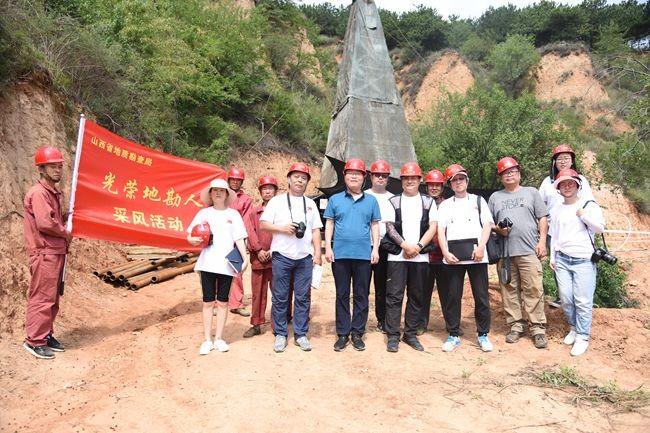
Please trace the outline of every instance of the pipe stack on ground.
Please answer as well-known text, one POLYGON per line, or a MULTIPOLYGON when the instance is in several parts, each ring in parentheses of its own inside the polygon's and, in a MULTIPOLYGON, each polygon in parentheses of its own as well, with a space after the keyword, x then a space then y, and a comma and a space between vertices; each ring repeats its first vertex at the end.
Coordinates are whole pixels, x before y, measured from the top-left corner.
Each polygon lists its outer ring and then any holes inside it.
POLYGON ((93 271, 93 274, 103 281, 116 287, 125 287, 131 290, 137 290, 147 285, 168 280, 185 273, 192 272, 194 265, 198 258, 198 254, 179 254, 174 257, 168 257, 160 259, 140 259, 112 266, 100 271, 93 271))

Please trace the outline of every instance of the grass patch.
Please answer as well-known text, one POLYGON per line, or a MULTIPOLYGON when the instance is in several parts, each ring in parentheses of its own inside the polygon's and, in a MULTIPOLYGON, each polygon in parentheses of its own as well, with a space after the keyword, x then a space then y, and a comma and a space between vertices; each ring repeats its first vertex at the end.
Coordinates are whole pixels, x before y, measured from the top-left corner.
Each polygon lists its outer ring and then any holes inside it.
POLYGON ((599 403, 609 403, 626 410, 630 410, 646 406, 650 403, 650 393, 642 389, 642 386, 632 390, 620 390, 615 381, 610 381, 603 385, 596 385, 591 383, 580 375, 574 367, 566 366, 560 366, 559 368, 549 369, 545 369, 538 373, 532 373, 535 381, 542 386, 559 389, 574 389, 574 394, 571 401, 576 405, 584 401, 599 403))

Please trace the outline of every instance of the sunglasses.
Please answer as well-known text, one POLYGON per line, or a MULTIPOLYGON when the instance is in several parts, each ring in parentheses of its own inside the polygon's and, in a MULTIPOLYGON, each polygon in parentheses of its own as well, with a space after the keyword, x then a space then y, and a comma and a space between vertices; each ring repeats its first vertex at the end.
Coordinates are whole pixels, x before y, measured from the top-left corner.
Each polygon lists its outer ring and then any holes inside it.
POLYGON ((387 173, 373 173, 373 176, 379 178, 388 178, 389 176, 389 174, 387 173))

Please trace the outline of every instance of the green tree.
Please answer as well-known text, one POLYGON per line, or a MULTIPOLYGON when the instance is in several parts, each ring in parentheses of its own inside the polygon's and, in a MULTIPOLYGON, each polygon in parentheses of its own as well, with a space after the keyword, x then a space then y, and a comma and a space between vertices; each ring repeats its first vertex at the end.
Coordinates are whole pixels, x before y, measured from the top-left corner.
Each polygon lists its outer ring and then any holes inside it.
POLYGON ((535 65, 539 62, 540 56, 536 51, 530 38, 522 35, 511 35, 505 41, 495 46, 488 57, 487 62, 492 69, 492 74, 495 81, 504 87, 509 94, 514 94, 520 79, 535 65))
POLYGON ((489 54, 491 50, 494 45, 492 41, 486 38, 478 36, 477 34, 471 34, 467 39, 462 45, 460 51, 463 55, 469 59, 474 60, 481 61, 485 59, 489 54))
POLYGON ((454 15, 449 18, 450 24, 447 30, 446 37, 449 47, 456 49, 460 49, 463 45, 474 33, 474 27, 471 20, 465 19, 460 19, 454 15))
POLYGON ((631 51, 625 40, 623 32, 618 24, 611 20, 609 24, 604 25, 600 28, 598 38, 594 44, 594 47, 599 54, 610 56, 625 53, 631 51))
POLYGON ((514 156, 522 164, 523 184, 536 185, 547 175, 549 150, 553 144, 568 139, 568 131, 557 128, 557 117, 551 109, 543 108, 533 95, 526 93, 514 99, 508 97, 505 92, 496 86, 487 90, 475 84, 466 94, 448 94, 424 122, 415 126, 413 130, 414 145, 419 160, 425 168, 434 167, 441 169, 452 163, 459 163, 468 169, 471 186, 478 188, 500 188, 495 172, 495 163, 504 156, 514 156))

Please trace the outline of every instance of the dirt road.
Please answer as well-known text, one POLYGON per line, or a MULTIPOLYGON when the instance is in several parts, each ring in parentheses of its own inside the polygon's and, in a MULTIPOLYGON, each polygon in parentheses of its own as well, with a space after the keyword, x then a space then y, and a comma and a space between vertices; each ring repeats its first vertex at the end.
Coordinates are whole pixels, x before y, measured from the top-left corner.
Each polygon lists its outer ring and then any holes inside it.
MULTIPOLYGON (((440 351, 443 325, 438 306, 432 308, 432 330, 420 339, 428 351, 419 353, 402 344, 398 354, 387 354, 382 333, 368 331, 366 352, 334 352, 334 292, 331 274, 325 273, 323 287, 313 293, 311 334, 314 351, 306 353, 292 345, 282 354, 272 353, 273 336, 266 325, 264 334, 248 340, 241 337, 248 326, 247 319, 230 315, 226 335, 231 351, 198 356, 198 348, 202 339, 198 277, 192 273, 133 293, 102 285, 65 296, 57 334, 69 349, 51 361, 38 361, 21 349, 21 335, 4 335, 0 342, 0 432, 111 432, 293 431, 416 432, 442 431, 601 432, 648 432, 650 427, 650 407, 626 411, 610 403, 572 402, 575 392, 542 387, 531 377, 531 373, 561 366, 573 366, 582 377, 599 384, 615 380, 620 389, 649 388, 650 314, 643 310, 597 310, 591 347, 586 355, 574 360, 560 341, 567 329, 558 310, 549 311, 549 349, 537 351, 528 339, 511 346, 504 342, 505 329, 498 293, 492 293, 494 353, 482 353, 473 341, 473 303, 465 290, 463 325, 466 337, 461 348, 450 355, 440 351)), ((375 323, 371 307, 371 329, 375 323)))

